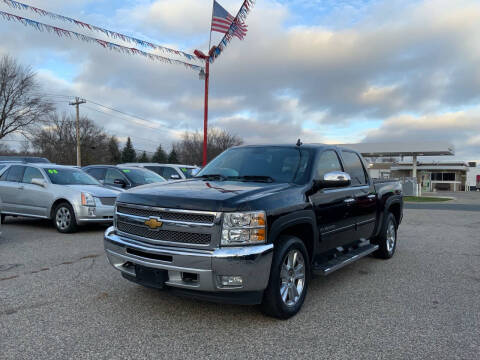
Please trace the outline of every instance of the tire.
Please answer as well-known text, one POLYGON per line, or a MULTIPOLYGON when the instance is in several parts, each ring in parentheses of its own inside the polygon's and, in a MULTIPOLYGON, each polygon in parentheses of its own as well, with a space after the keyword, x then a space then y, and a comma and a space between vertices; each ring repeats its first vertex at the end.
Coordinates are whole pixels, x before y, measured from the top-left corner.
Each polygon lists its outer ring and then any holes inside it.
POLYGON ((6 215, 2 214, 1 215, 1 224, 4 224, 5 222, 6 215))
POLYGON ((395 216, 389 212, 384 223, 381 232, 381 234, 372 242, 379 245, 379 249, 373 253, 377 258, 386 259, 390 259, 394 254, 396 249, 397 243, 397 224, 395 216))
POLYGON ((307 291, 310 278, 310 262, 307 250, 304 244, 299 238, 292 236, 281 236, 275 248, 270 275, 269 283, 264 293, 262 305, 262 310, 266 315, 282 319, 287 319, 293 316, 299 311, 303 304, 307 291), (290 266, 293 262, 293 268, 290 266))
POLYGON ((59 232, 64 233, 72 233, 77 231, 77 225, 74 211, 71 205, 66 202, 64 202, 57 205, 54 211, 53 217, 53 221, 56 228, 59 232))

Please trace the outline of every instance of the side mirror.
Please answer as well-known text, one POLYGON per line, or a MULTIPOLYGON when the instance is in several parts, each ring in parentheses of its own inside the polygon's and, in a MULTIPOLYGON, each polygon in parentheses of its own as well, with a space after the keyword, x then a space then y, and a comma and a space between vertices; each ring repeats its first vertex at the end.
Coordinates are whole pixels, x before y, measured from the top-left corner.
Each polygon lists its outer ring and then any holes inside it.
POLYGON ((38 178, 34 178, 31 180, 31 184, 37 185, 42 187, 46 187, 47 184, 45 180, 43 179, 38 178))
POLYGON ((179 180, 181 179, 180 175, 176 174, 174 174, 170 176, 170 179, 173 180, 179 180))
POLYGON ((337 171, 333 171, 335 172, 330 172, 325 174, 322 180, 315 180, 315 186, 317 189, 324 188, 328 188, 345 187, 351 185, 351 178, 348 173, 337 171))
POLYGON ((128 185, 127 184, 123 179, 115 179, 113 183, 115 184, 113 185, 117 185, 123 188, 124 188, 128 185))

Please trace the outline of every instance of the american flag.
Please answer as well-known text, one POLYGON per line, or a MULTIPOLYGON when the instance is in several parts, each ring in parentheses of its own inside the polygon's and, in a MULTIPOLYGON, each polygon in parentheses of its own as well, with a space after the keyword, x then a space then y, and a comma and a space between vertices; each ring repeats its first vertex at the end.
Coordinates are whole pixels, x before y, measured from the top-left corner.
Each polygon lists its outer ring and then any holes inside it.
MULTIPOLYGON (((216 31, 224 34, 228 33, 231 26, 235 19, 230 13, 226 10, 216 1, 214 1, 213 10, 213 15, 212 20, 211 31, 216 31)), ((237 37, 241 40, 246 36, 247 31, 247 27, 244 23, 237 20, 232 28, 233 32, 233 35, 237 37)))

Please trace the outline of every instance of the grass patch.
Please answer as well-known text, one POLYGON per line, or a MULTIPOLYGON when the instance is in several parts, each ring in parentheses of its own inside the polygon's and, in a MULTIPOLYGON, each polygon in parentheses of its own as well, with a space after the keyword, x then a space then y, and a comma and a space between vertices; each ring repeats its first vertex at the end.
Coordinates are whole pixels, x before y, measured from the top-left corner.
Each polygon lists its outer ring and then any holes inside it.
POLYGON ((449 198, 431 197, 421 197, 409 196, 405 196, 404 199, 404 201, 409 202, 443 202, 453 200, 449 198))

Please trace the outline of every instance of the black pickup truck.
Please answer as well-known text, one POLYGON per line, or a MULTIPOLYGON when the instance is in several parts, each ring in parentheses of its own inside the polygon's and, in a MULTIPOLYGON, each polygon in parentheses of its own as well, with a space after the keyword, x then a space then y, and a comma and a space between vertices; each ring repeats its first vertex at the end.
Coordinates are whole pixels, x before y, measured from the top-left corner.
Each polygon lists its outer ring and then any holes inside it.
POLYGON ((400 183, 395 181, 375 182, 370 179, 363 158, 356 152, 348 149, 325 145, 304 145, 299 142, 295 145, 241 146, 229 149, 210 162, 194 179, 170 183, 146 185, 120 194, 117 200, 114 225, 106 231, 104 239, 105 250, 110 263, 121 272, 124 278, 149 287, 168 289, 200 299, 242 304, 261 304, 265 314, 286 319, 297 313, 302 306, 313 274, 326 275, 371 253, 382 260, 394 256, 397 243, 397 229, 402 220, 403 197, 400 183))

